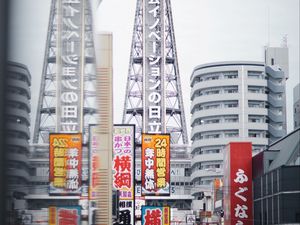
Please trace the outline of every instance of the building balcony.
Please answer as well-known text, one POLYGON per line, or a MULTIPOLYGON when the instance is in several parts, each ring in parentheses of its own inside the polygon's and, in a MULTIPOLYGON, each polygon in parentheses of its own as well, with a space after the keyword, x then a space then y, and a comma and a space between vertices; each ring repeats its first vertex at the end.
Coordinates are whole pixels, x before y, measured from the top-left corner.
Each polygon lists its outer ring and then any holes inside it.
POLYGON ((238 100, 241 98, 241 93, 223 93, 219 94, 215 94, 207 95, 198 96, 192 99, 191 112, 195 106, 196 105, 208 102, 221 101, 238 100))
POLYGON ((15 93, 8 93, 6 96, 7 101, 10 102, 14 102, 18 103, 22 105, 26 108, 28 113, 31 111, 30 108, 30 104, 28 98, 23 95, 15 93))
POLYGON ((202 162, 215 161, 223 161, 223 154, 221 153, 212 153, 208 154, 202 154, 194 155, 194 156, 191 161, 191 167, 196 163, 202 162))
POLYGON ((239 110, 239 108, 237 107, 235 108, 221 108, 209 109, 197 111, 192 114, 191 123, 192 124, 194 123, 196 119, 203 117, 225 115, 231 115, 238 114, 239 110))
POLYGON ((222 130, 222 131, 227 130, 237 130, 242 128, 242 124, 238 123, 213 123, 215 124, 210 124, 196 125, 192 128, 191 137, 192 141, 193 139, 195 134, 197 134, 203 132, 215 131, 222 130))
POLYGON ((194 182, 192 181, 196 178, 211 177, 209 178, 214 177, 218 177, 223 175, 223 169, 201 169, 203 170, 198 170, 193 172, 191 175, 191 181, 194 182))

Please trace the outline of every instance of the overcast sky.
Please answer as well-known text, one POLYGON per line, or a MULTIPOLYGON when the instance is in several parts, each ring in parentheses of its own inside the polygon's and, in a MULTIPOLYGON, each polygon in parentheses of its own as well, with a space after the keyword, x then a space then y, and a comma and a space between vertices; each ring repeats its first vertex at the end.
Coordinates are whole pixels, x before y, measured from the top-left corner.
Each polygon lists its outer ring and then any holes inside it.
MULTIPOLYGON (((194 67, 200 64, 219 61, 240 60, 263 61, 264 46, 277 47, 281 45, 283 37, 287 35, 289 51, 289 66, 290 72, 287 89, 288 132, 293 129, 292 121, 293 88, 299 81, 299 0, 171 0, 177 50, 187 124, 189 131, 190 111, 190 92, 189 79, 194 67)), ((50 5, 50 0, 11 0, 10 44, 10 59, 27 65, 32 75, 32 121, 34 121, 43 62, 50 5)), ((95 23, 98 31, 109 31, 113 33, 114 75, 114 123, 121 123, 125 92, 135 11, 136 0, 103 0, 97 11, 95 23)))

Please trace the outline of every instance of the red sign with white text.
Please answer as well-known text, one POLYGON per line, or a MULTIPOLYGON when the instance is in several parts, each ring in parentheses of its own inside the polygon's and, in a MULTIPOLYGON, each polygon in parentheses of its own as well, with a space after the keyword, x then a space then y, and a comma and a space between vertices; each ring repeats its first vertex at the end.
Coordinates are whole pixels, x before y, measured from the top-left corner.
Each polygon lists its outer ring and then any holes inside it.
POLYGON ((225 151, 224 156, 224 186, 226 190, 224 190, 224 213, 225 225, 253 225, 252 198, 252 144, 249 142, 232 142, 227 145, 225 151))

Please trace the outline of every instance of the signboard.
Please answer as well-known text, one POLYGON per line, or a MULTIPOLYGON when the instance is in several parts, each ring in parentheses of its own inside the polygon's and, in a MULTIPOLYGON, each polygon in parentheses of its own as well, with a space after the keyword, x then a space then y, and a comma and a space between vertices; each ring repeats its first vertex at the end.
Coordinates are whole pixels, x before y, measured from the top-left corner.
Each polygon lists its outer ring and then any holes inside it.
POLYGON ((134 213, 135 205, 134 201, 135 189, 134 182, 135 160, 135 125, 114 125, 113 132, 113 186, 119 193, 119 218, 120 224, 125 225, 134 225, 134 213))
POLYGON ((186 215, 186 223, 189 224, 195 224, 196 222, 196 215, 190 214, 191 215, 186 215))
POLYGON ((230 142, 226 147, 224 154, 224 188, 224 209, 224 217, 225 225, 230 225, 235 224, 241 225, 243 224, 248 225, 252 225, 253 223, 252 204, 253 206, 252 197, 252 144, 249 142, 230 142))
POLYGON ((49 194, 81 194, 81 180, 82 158, 82 134, 50 134, 49 153, 49 179, 50 185, 49 194))
POLYGON ((81 225, 81 213, 80 206, 68 206, 64 207, 49 207, 49 225, 81 225))
POLYGON ((57 99, 56 114, 57 118, 56 121, 57 123, 56 132, 82 132, 83 120, 83 91, 84 55, 83 48, 84 50, 83 30, 84 8, 84 0, 58 0, 57 5, 58 14, 57 23, 61 25, 57 27, 57 47, 56 57, 57 93, 56 92, 57 99))
POLYGON ((170 134, 142 134, 142 178, 142 196, 151 195, 163 195, 170 196, 170 134))
POLYGON ((142 225, 170 225, 170 207, 168 206, 163 207, 147 206, 142 206, 142 225))
POLYGON ((144 25, 143 23, 144 30, 143 34, 144 36, 143 67, 143 109, 143 131, 147 133, 161 133, 166 132, 164 120, 164 115, 166 110, 164 100, 167 98, 165 97, 164 64, 165 59, 164 52, 164 42, 165 38, 164 33, 165 33, 164 20, 165 15, 164 12, 164 0, 149 0, 143 1, 144 7, 144 25))
POLYGON ((89 157, 90 161, 89 165, 90 173, 89 195, 89 199, 94 201, 97 197, 97 189, 99 188, 100 184, 100 160, 99 145, 99 141, 96 134, 97 134, 96 129, 98 128, 94 125, 89 126, 89 135, 90 141, 89 139, 90 146, 89 144, 90 152, 89 157))

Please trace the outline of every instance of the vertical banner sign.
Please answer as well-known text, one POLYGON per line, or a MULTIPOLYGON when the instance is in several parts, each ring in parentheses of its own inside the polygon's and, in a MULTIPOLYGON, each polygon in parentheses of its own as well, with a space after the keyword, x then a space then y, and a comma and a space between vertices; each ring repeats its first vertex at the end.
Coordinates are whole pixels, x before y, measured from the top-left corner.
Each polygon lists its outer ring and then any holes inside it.
POLYGON ((57 123, 57 132, 82 132, 82 117, 83 81, 84 55, 83 49, 84 45, 83 35, 84 21, 84 0, 58 0, 58 14, 57 21, 58 25, 57 36, 57 52, 56 57, 57 75, 57 105, 56 109, 57 123))
POLYGON ((90 180, 89 191, 89 199, 92 200, 96 200, 99 193, 98 194, 97 190, 100 186, 100 159, 99 146, 98 139, 96 135, 96 131, 97 127, 95 126, 90 126, 89 129, 89 135, 90 141, 89 139, 90 147, 90 151, 89 155, 90 163, 89 162, 90 175, 89 182, 90 180))
POLYGON ((168 206, 163 207, 147 206, 142 206, 142 225, 170 225, 170 207, 168 206))
POLYGON ((82 159, 82 134, 50 134, 49 155, 49 179, 50 185, 49 194, 74 194, 78 195, 81 194, 81 181, 82 159))
POLYGON ((165 110, 165 105, 164 101, 165 97, 164 78, 164 63, 165 59, 164 54, 164 36, 165 32, 164 23, 164 0, 144 0, 144 29, 143 37, 144 43, 143 70, 143 105, 144 109, 143 116, 143 131, 149 133, 161 133, 165 132, 164 118, 165 110))
POLYGON ((252 144, 249 142, 232 142, 227 145, 224 155, 224 164, 226 164, 224 170, 224 184, 226 191, 224 191, 224 217, 226 225, 252 225, 253 221, 252 204, 253 206, 252 197, 252 144))
POLYGON ((170 134, 142 134, 142 173, 141 177, 142 187, 142 196, 150 195, 154 195, 158 196, 161 195, 170 196, 170 134))
POLYGON ((80 207, 78 206, 68 206, 66 207, 49 207, 49 225, 81 225, 81 218, 80 220, 81 214, 80 207))
POLYGON ((119 191, 119 218, 120 224, 125 225, 134 225, 134 220, 135 216, 134 211, 135 206, 134 199, 135 195, 134 191, 135 189, 134 182, 135 174, 134 176, 135 166, 135 150, 134 152, 135 144, 135 125, 114 125, 113 132, 113 187, 119 191))

